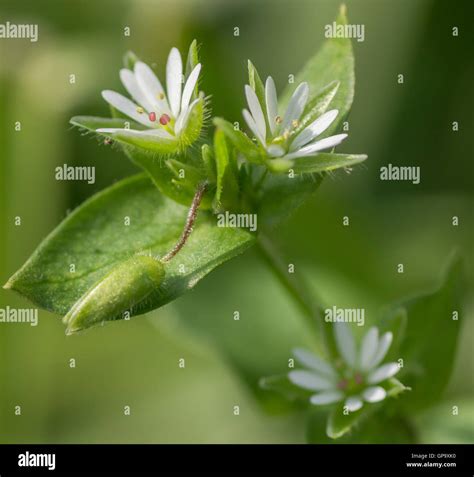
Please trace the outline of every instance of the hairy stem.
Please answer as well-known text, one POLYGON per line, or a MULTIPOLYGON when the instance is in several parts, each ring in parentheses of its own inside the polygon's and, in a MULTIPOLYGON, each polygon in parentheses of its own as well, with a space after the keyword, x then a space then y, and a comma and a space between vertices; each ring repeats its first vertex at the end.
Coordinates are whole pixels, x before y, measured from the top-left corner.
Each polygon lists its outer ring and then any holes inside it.
POLYGON ((322 308, 316 305, 313 295, 308 289, 305 282, 296 274, 288 272, 287 266, 273 242, 266 235, 259 235, 258 246, 261 256, 270 268, 289 294, 295 301, 302 311, 308 325, 317 337, 322 343, 324 352, 329 356, 331 356, 328 333, 328 327, 323 325, 325 325, 322 308))
POLYGON ((199 185, 193 198, 182 233, 178 241, 170 251, 165 255, 161 259, 162 262, 168 262, 180 251, 187 241, 192 231, 194 223, 197 217, 197 212, 203 196, 207 188, 207 184, 205 182, 199 185))

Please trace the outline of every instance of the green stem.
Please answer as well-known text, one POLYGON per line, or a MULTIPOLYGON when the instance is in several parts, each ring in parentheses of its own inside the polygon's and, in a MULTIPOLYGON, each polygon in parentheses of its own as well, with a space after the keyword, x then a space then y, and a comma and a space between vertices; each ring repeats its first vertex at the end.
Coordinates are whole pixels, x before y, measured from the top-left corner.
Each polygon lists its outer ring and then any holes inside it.
POLYGON ((309 327, 317 338, 322 342, 324 351, 328 357, 332 356, 331 348, 328 333, 328 329, 325 325, 322 308, 316 305, 311 293, 308 289, 305 282, 297 274, 288 272, 287 265, 283 260, 274 243, 266 235, 259 235, 258 248, 261 256, 270 268, 289 294, 295 301, 301 309, 309 327))

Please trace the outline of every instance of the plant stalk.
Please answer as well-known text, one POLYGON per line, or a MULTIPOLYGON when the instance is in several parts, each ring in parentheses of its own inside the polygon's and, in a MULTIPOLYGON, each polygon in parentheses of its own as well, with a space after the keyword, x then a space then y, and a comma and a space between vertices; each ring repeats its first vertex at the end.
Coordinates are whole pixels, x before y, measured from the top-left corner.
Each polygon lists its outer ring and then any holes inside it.
POLYGON ((323 350, 327 357, 332 357, 331 348, 329 344, 328 329, 324 321, 323 311, 321 307, 316 305, 313 295, 308 289, 305 282, 296 274, 288 272, 287 266, 274 243, 266 235, 260 234, 257 245, 262 258, 273 272, 288 293, 298 305, 304 316, 309 327, 315 336, 322 345, 323 350))

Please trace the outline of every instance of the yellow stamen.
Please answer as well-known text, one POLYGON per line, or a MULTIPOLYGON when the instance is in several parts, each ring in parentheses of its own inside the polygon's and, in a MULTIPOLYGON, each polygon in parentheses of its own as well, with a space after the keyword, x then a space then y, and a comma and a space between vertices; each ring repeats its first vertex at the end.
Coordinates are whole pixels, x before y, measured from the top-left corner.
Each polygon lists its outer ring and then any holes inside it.
POLYGON ((136 109, 137 113, 142 114, 144 113, 144 109, 141 107, 137 107, 136 109))

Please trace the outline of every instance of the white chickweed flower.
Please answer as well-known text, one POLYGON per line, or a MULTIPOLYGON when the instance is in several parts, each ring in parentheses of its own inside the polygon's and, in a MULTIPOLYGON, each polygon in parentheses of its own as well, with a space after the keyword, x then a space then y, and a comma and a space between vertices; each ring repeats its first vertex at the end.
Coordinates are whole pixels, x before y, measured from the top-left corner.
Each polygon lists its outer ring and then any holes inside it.
POLYGON ((189 75, 183 89, 182 79, 183 75, 183 66, 181 56, 177 48, 172 48, 168 57, 166 68, 166 93, 160 81, 149 66, 139 60, 135 63, 133 71, 125 68, 120 70, 120 78, 124 86, 134 101, 116 92, 109 90, 102 91, 103 98, 116 109, 138 123, 147 129, 104 128, 96 129, 98 133, 118 134, 127 136, 154 140, 174 140, 186 129, 191 113, 201 98, 191 100, 197 84, 202 64, 197 64, 189 75))
POLYGON ((289 373, 288 377, 292 383, 302 388, 316 392, 310 398, 310 402, 314 405, 323 405, 343 401, 349 412, 357 411, 362 407, 364 402, 371 403, 382 401, 387 395, 387 391, 379 384, 395 375, 400 369, 396 361, 380 365, 386 355, 392 341, 392 333, 388 332, 379 337, 379 330, 375 327, 370 328, 363 338, 359 352, 357 351, 354 338, 346 323, 335 323, 335 333, 336 343, 343 362, 338 365, 330 364, 304 349, 296 349, 293 353, 295 357, 308 370, 294 370, 289 373))
POLYGON ((346 138, 348 134, 340 134, 317 140, 320 135, 333 123, 338 114, 338 110, 327 111, 304 128, 300 128, 301 124, 301 118, 309 97, 309 88, 306 82, 301 83, 294 92, 284 113, 278 111, 278 100, 274 80, 269 75, 265 84, 265 103, 267 118, 255 92, 248 84, 244 87, 249 110, 243 109, 243 116, 248 126, 270 157, 277 158, 293 159, 315 155, 317 152, 337 146, 346 138))

